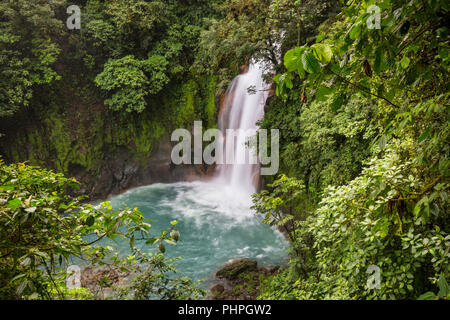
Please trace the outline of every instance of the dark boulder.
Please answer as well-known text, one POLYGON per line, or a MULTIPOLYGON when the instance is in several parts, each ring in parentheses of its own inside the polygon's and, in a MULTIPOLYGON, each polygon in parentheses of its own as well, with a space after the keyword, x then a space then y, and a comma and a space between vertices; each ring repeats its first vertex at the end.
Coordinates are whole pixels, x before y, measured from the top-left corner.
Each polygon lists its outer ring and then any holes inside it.
POLYGON ((224 292, 225 289, 223 285, 222 284, 218 284, 216 285, 212 287, 211 286, 210 292, 215 296, 219 295, 224 292))
POLYGON ((215 275, 217 278, 221 278, 231 280, 236 280, 241 273, 257 271, 258 270, 257 263, 258 262, 247 259, 239 259, 235 260, 218 270, 215 275))

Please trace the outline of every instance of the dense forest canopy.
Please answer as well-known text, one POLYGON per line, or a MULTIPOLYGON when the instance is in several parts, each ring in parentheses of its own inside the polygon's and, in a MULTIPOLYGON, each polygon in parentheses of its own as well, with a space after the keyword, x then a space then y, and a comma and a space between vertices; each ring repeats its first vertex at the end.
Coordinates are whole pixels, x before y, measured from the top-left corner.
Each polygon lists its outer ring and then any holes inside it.
POLYGON ((131 289, 117 292, 119 298, 147 299, 157 296, 164 299, 198 298, 205 294, 190 279, 168 276, 173 269, 170 259, 164 258, 165 244, 174 245, 180 237, 174 221, 161 235, 150 235, 151 226, 137 209, 114 210, 106 203, 97 208, 84 203, 76 194, 100 195, 90 184, 100 176, 109 154, 129 153, 134 162, 145 161, 171 128, 192 126, 194 120, 202 120, 210 127, 217 127, 218 102, 235 75, 253 60, 266 62, 265 78, 273 86, 261 129, 281 129, 279 175, 265 178, 264 188, 253 196, 254 210, 263 217, 263 223, 284 228, 290 241, 289 265, 276 275, 265 278, 258 292, 260 299, 448 299, 450 228, 448 200, 449 178, 449 2, 444 0, 370 0, 366 1, 282 0, 152 1, 137 0, 85 1, 45 0, 3 0, 0 4, 0 158, 0 299, 28 299, 93 298, 89 290, 67 290, 64 279, 68 276, 63 267, 73 255, 95 264, 107 264, 140 272, 131 289), (129 241, 132 254, 127 259, 119 258, 112 248, 102 246, 95 240, 85 240, 95 234, 96 239, 121 237, 129 241), (81 7, 81 30, 68 30, 65 24, 69 4, 81 7), (153 255, 142 252, 134 245, 136 237, 158 247, 153 255), (379 269, 382 283, 380 289, 369 286, 367 271, 379 269), (80 175, 82 186, 63 176, 80 175))
POLYGON ((293 257, 290 270, 270 281, 263 298, 345 298, 415 298, 426 291, 437 292, 436 287, 440 287, 439 297, 445 296, 449 254, 448 183, 449 166, 448 153, 448 4, 443 1, 364 1, 344 6, 341 13, 333 18, 333 23, 323 23, 314 42, 296 46, 286 52, 283 60, 285 69, 275 77, 277 96, 263 122, 263 127, 283 127, 290 133, 284 136, 282 159, 285 171, 292 179, 274 181, 272 192, 264 191, 256 200, 256 210, 266 214, 269 223, 284 223, 290 219, 293 242, 293 257), (381 269, 383 284, 380 290, 372 290, 366 284, 366 271, 373 264, 381 269), (369 28, 365 21, 374 13, 367 9, 374 4, 380 5, 380 28, 369 28), (293 183, 305 183, 304 192, 290 192, 293 183), (293 213, 288 216, 277 216, 286 206, 293 213))

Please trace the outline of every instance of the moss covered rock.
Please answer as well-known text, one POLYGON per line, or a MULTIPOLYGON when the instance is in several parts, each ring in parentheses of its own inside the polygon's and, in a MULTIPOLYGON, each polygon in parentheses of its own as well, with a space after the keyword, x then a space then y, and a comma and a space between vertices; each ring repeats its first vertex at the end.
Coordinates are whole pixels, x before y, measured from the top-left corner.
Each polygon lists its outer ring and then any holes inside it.
POLYGON ((247 272, 258 271, 257 262, 247 259, 239 259, 233 261, 229 264, 226 265, 220 269, 216 273, 216 277, 230 280, 234 280, 238 278, 240 274, 247 272))

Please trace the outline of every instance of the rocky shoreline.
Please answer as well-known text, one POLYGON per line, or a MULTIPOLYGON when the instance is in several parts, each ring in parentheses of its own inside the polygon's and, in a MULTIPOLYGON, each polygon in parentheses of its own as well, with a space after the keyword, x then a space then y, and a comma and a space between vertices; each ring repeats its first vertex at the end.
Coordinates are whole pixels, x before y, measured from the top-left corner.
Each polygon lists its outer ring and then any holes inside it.
MULTIPOLYGON (((214 273, 212 280, 213 284, 208 290, 205 300, 256 300, 260 293, 261 282, 267 277, 275 275, 286 267, 274 266, 258 266, 257 261, 252 260, 245 258, 236 258, 231 260, 214 273)), ((114 288, 121 287, 126 287, 135 276, 134 274, 119 271, 118 269, 110 266, 96 267, 89 266, 84 268, 81 274, 81 287, 89 289, 94 296, 94 299, 104 299, 110 297, 114 294, 114 288)))
POLYGON ((114 294, 114 287, 123 287, 130 283, 130 282, 133 277, 132 273, 119 271, 116 267, 108 266, 86 266, 81 273, 81 287, 89 289, 96 299, 104 299, 114 294))
POLYGON ((258 266, 257 261, 252 260, 245 258, 240 258, 231 260, 217 271, 213 276, 213 279, 216 283, 209 288, 208 294, 205 299, 208 300, 255 300, 259 295, 261 283, 266 277, 277 274, 282 268, 279 266, 258 266))

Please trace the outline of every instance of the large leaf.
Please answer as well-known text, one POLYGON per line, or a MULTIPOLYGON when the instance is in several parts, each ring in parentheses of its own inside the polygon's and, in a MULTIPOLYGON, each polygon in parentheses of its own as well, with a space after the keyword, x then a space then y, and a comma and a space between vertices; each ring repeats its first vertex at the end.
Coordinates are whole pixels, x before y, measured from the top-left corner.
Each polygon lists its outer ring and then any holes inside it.
POLYGON ((296 71, 302 79, 305 75, 305 73, 302 62, 302 55, 305 50, 305 48, 301 47, 295 47, 295 48, 288 51, 286 53, 284 57, 284 62, 285 66, 289 72, 296 71))
POLYGON ((375 61, 373 67, 374 71, 378 74, 384 71, 388 68, 388 65, 386 56, 386 52, 383 47, 382 48, 381 46, 377 48, 375 54, 375 61))
POLYGON ((22 203, 23 202, 19 199, 14 199, 9 201, 8 200, 7 207, 13 210, 15 210, 19 208, 22 203))
POLYGON ((339 110, 342 106, 345 100, 345 94, 340 94, 340 95, 336 97, 334 101, 331 103, 330 108, 333 112, 335 112, 339 110))
POLYGON ((326 101, 329 95, 332 94, 333 90, 327 87, 323 86, 322 86, 316 91, 315 95, 315 99, 318 101, 326 101))
POLYGON ((406 56, 405 56, 401 59, 400 63, 403 69, 409 68, 408 67, 410 63, 410 59, 406 56))
POLYGON ((427 292, 418 297, 418 300, 438 300, 438 297, 432 292, 427 292))
POLYGON ((321 68, 319 63, 314 55, 311 51, 305 51, 302 56, 302 62, 304 70, 308 72, 309 73, 316 73, 320 72, 321 68))
POLYGON ((287 70, 291 72, 296 70, 298 66, 298 64, 301 64, 301 56, 304 50, 304 48, 296 47, 295 48, 287 51, 284 57, 284 64, 287 69, 287 70))
POLYGON ((443 274, 441 274, 439 280, 438 285, 439 283, 439 290, 440 288, 438 295, 440 297, 447 297, 449 293, 449 287, 447 282, 443 274))
POLYGON ((354 26, 353 27, 350 31, 349 35, 350 39, 355 40, 358 38, 361 33, 362 29, 362 28, 361 24, 358 24, 354 26))
POLYGON ((315 55, 322 63, 327 64, 331 61, 333 54, 333 53, 330 46, 325 44, 319 43, 314 44, 310 47, 312 48, 315 55))

